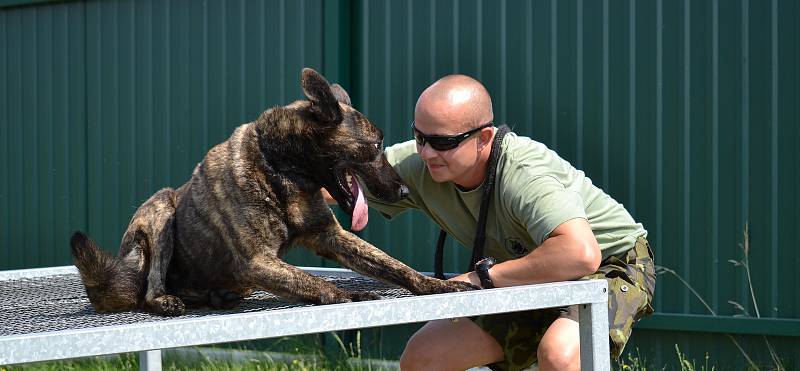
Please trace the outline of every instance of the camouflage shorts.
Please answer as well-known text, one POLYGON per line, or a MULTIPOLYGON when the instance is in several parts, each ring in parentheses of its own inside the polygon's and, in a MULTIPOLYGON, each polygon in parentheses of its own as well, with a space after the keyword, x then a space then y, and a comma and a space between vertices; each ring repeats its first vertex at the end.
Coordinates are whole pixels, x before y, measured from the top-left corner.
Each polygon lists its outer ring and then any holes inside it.
MULTIPOLYGON (((611 356, 615 358, 619 357, 631 333, 633 326, 639 319, 652 313, 652 301, 655 284, 655 274, 652 253, 647 240, 642 237, 637 240, 634 248, 621 257, 612 256, 603 261, 597 273, 584 277, 590 279, 604 278, 608 280, 609 288, 609 331, 611 356)), ((559 317, 565 317, 578 321, 578 306, 565 307, 523 312, 518 312, 474 317, 472 320, 495 338, 504 350, 506 360, 488 366, 494 370, 521 370, 530 366, 537 361, 537 348, 549 325, 559 317)))

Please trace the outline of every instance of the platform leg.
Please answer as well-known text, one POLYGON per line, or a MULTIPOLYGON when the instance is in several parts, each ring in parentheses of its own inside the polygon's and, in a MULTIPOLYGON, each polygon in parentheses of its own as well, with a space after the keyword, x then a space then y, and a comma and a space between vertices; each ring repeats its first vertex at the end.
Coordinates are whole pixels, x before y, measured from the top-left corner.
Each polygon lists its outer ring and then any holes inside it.
POLYGON ((583 304, 579 306, 580 346, 581 370, 610 371, 609 332, 607 302, 601 302, 599 303, 583 304))
POLYGON ((140 371, 159 371, 162 369, 161 354, 161 350, 151 350, 149 351, 145 351, 139 352, 139 357, 140 371))

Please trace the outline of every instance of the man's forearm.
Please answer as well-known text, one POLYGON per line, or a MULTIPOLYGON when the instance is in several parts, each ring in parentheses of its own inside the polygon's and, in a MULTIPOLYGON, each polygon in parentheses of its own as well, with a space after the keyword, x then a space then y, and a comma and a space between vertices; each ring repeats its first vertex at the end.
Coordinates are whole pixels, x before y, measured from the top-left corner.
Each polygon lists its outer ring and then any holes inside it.
POLYGON ((552 282, 576 279, 595 272, 597 268, 593 263, 595 254, 599 254, 599 251, 592 251, 597 246, 589 246, 566 236, 557 236, 546 239, 540 246, 524 257, 495 265, 489 272, 496 287, 504 287, 535 283, 552 282))
MULTIPOLYGON (((500 263, 492 267, 489 272, 495 287, 506 287, 527 284, 573 280, 595 272, 599 264, 599 250, 595 244, 586 244, 566 236, 557 236, 546 239, 543 244, 524 257, 500 263)), ((474 271, 454 278, 459 280, 466 281, 479 285, 480 281, 474 271)))

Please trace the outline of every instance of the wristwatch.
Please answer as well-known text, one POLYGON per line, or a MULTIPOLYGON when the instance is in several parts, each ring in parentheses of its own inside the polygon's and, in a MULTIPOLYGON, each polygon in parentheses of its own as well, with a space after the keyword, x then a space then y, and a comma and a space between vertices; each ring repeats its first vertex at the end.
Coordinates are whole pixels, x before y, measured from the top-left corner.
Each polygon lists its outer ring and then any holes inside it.
POLYGON ((476 261, 474 269, 480 280, 481 287, 485 289, 493 288, 495 287, 491 278, 489 275, 489 269, 496 264, 496 260, 491 257, 487 257, 477 262, 476 261))

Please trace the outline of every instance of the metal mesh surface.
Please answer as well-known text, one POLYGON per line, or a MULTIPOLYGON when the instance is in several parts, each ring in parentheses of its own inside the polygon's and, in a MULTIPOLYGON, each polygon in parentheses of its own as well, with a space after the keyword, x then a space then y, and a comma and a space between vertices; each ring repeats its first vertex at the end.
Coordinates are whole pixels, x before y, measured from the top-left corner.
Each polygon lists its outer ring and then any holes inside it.
MULTIPOLYGON (((92 307, 86 295, 82 282, 77 274, 65 274, 45 277, 0 281, 0 302, 3 306, 0 310, 0 336, 19 335, 66 330, 140 323, 185 318, 192 318, 308 306, 308 304, 291 303, 264 291, 256 291, 233 310, 198 310, 188 309, 184 315, 179 317, 163 317, 147 313, 140 310, 120 313, 98 313, 92 307)), ((386 299, 413 296, 406 290, 364 277, 322 277, 347 291, 371 291, 386 299)))

